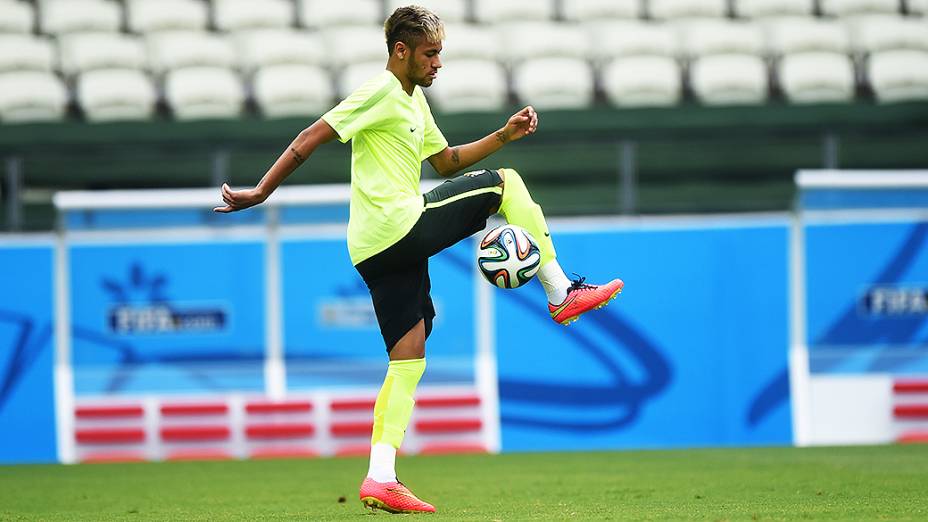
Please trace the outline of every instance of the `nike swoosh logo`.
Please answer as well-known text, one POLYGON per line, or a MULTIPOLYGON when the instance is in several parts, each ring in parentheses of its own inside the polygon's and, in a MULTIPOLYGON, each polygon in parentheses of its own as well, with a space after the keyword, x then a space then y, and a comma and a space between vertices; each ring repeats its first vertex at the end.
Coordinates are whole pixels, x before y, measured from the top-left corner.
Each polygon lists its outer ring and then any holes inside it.
POLYGON ((393 493, 413 499, 417 501, 419 501, 419 499, 414 495, 408 492, 393 488, 387 488, 386 491, 392 493, 393 493))
POLYGON ((575 295, 566 300, 563 304, 558 307, 551 313, 552 317, 556 317, 579 296, 575 295))
POLYGON ((416 128, 415 127, 411 127, 413 128, 410 128, 410 132, 415 132, 416 128))

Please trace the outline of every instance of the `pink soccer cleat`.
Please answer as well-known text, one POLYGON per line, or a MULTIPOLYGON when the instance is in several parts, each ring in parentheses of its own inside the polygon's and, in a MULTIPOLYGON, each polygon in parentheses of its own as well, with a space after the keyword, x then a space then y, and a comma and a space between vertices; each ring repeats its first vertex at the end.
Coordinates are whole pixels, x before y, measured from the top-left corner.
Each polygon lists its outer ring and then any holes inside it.
POLYGON ((367 507, 371 509, 380 509, 392 513, 413 513, 436 512, 435 508, 430 504, 419 499, 400 482, 379 483, 368 477, 363 481, 360 491, 360 500, 367 507))
POLYGON ((624 284, 622 280, 615 279, 605 285, 595 285, 585 284, 585 278, 579 276, 572 284, 563 303, 556 305, 549 303, 549 313, 554 321, 565 326, 577 320, 583 313, 604 307, 622 291, 624 284))

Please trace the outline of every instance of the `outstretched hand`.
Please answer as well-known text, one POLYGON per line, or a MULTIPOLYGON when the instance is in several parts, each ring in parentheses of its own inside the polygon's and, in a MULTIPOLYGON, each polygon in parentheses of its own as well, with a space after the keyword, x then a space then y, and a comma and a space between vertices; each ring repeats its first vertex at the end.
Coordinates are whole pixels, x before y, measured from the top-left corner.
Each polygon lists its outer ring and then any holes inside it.
POLYGON ((534 133, 537 128, 538 122, 538 117, 535 109, 531 106, 527 106, 510 117, 502 131, 504 135, 505 141, 515 141, 529 135, 534 133))
POLYGON ((232 190, 227 183, 223 183, 221 190, 223 200, 227 206, 213 208, 214 212, 227 213, 245 209, 262 203, 266 198, 256 189, 232 190))

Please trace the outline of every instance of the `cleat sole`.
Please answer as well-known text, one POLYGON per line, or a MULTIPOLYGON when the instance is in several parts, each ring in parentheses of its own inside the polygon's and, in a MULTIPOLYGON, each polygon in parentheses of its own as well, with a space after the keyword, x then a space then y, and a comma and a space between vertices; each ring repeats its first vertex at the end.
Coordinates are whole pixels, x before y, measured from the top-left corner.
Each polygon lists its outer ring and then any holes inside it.
POLYGON ((413 510, 405 510, 392 508, 380 500, 373 497, 363 497, 361 500, 365 507, 373 511, 378 509, 392 514, 409 514, 428 513, 427 511, 413 510))

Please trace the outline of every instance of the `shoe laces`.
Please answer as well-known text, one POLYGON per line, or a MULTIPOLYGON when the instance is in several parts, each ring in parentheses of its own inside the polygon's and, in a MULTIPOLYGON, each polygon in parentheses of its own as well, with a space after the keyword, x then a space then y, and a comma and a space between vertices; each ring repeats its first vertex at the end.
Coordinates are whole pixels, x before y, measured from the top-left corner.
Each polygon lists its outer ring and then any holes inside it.
POLYGON ((590 289, 594 289, 596 287, 585 283, 585 278, 576 273, 572 273, 578 278, 571 281, 571 285, 568 290, 569 291, 590 289))

